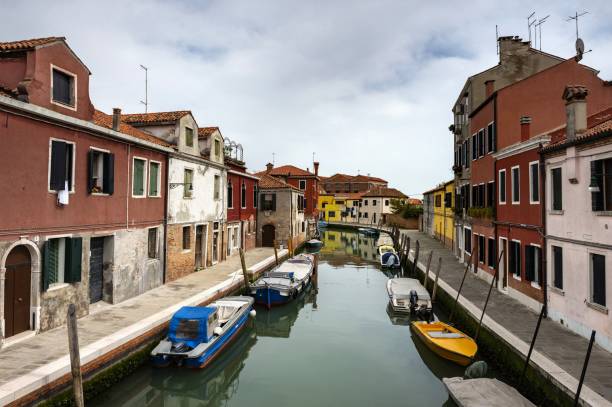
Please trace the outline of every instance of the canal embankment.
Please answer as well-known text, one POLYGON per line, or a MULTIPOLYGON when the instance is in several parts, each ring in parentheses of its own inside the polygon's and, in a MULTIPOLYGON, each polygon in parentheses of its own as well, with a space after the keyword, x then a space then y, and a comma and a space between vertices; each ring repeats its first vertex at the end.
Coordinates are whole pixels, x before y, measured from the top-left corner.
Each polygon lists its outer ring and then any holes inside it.
MULTIPOLYGON (((85 383, 85 396, 91 395, 116 381, 147 360, 149 347, 162 336, 173 313, 183 306, 204 305, 224 296, 237 292, 244 284, 239 256, 235 255, 226 261, 149 291, 139 296, 119 304, 105 306, 78 320, 81 362, 85 383)), ((58 403, 65 405, 61 393, 70 387, 71 381, 66 328, 62 327, 33 336, 11 346, 0 349, 0 405, 16 406, 28 405, 59 396, 58 403)), ((276 264, 273 248, 257 248, 244 253, 248 273, 255 277, 276 264)), ((279 259, 284 259, 288 254, 288 250, 279 250, 279 259)))
MULTIPOLYGON (((494 289, 486 309, 478 341, 480 354, 494 363, 506 382, 513 385, 533 401, 541 405, 572 405, 588 346, 588 341, 566 329, 554 321, 543 319, 531 358, 530 365, 522 384, 520 378, 538 318, 536 313, 513 298, 494 289)), ((415 255, 415 242, 419 240, 418 274, 423 278, 429 253, 433 251, 432 262, 429 273, 428 288, 431 292, 439 259, 443 262, 438 280, 437 303, 449 311, 453 308, 465 267, 442 243, 420 232, 403 230, 400 234, 410 237, 412 243, 408 260, 413 263, 415 255)), ((612 355, 596 344, 592 351, 584 383, 580 395, 580 404, 586 406, 612 406, 612 355)), ((467 333, 474 335, 489 289, 489 283, 468 272, 457 305, 455 323, 467 333)))

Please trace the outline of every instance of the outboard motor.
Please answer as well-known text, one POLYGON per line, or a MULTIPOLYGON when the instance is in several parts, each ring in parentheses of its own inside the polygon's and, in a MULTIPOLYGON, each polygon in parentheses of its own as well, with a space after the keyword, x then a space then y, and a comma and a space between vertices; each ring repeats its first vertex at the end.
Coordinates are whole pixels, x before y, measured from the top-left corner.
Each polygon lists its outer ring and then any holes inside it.
POLYGON ((414 289, 410 291, 409 296, 410 307, 413 312, 417 310, 418 308, 418 295, 416 291, 414 289))

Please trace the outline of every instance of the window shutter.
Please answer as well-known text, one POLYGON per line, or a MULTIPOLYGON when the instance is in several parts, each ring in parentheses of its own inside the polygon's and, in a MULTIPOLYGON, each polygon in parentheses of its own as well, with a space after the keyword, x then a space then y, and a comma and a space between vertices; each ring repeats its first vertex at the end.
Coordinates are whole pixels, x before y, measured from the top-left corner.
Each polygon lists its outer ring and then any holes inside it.
POLYGON ((103 188, 103 192, 112 195, 114 192, 114 154, 108 153, 104 155, 104 161, 103 188))
POLYGON ((606 306, 606 297, 605 292, 606 288, 605 277, 605 256, 595 254, 591 254, 592 258, 592 301, 597 304, 604 306, 606 306))
POLYGON ((66 250, 65 273, 64 280, 68 283, 80 282, 81 280, 82 247, 82 238, 74 238, 66 239, 66 250))
POLYGON ((260 197, 260 205, 262 210, 267 210, 267 209, 265 205, 265 198, 266 194, 261 194, 260 197))
POLYGON ((88 171, 87 173, 88 175, 87 192, 90 193, 92 192, 94 185, 93 172, 94 174, 94 151, 89 149, 88 154, 88 171))
POLYGON ((57 278, 57 240, 53 239, 45 241, 43 248, 43 291, 46 291, 52 283, 56 282, 57 278))
POLYGON ((590 162, 591 168, 591 179, 596 181, 597 185, 599 188, 599 192, 591 192, 592 200, 592 211, 602 211, 603 209, 603 160, 594 160, 590 162))
POLYGON ((64 189, 64 185, 66 178, 66 143, 59 141, 52 141, 51 160, 50 189, 58 191, 64 189))
POLYGON ((525 245, 525 250, 526 260, 525 258, 526 271, 525 275, 527 280, 530 281, 534 281, 534 265, 535 267, 534 260, 534 247, 532 246, 527 245, 526 247, 525 245))
POLYGON ((276 194, 272 194, 272 211, 275 211, 276 209, 276 194))

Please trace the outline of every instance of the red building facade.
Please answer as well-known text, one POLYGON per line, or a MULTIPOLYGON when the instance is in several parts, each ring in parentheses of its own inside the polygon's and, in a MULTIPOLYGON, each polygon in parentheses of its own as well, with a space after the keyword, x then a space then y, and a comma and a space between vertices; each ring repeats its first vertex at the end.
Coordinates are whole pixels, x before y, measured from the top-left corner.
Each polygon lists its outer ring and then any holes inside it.
POLYGON ((257 210, 258 178, 253 175, 247 173, 244 162, 232 159, 226 156, 226 164, 228 167, 228 201, 227 218, 228 224, 238 224, 240 232, 240 245, 245 251, 255 247, 257 234, 256 223, 257 210))

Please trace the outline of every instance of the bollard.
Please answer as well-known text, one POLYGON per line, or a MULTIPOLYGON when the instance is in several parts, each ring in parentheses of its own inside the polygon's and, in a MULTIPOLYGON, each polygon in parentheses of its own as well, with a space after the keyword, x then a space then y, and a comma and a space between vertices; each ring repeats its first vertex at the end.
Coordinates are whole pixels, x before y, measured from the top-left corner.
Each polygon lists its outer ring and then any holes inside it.
POLYGON ((76 309, 75 305, 71 303, 68 308, 67 317, 67 323, 68 339, 73 387, 75 401, 76 407, 84 407, 83 386, 81 369, 80 364, 80 357, 77 326, 76 315, 76 309))

